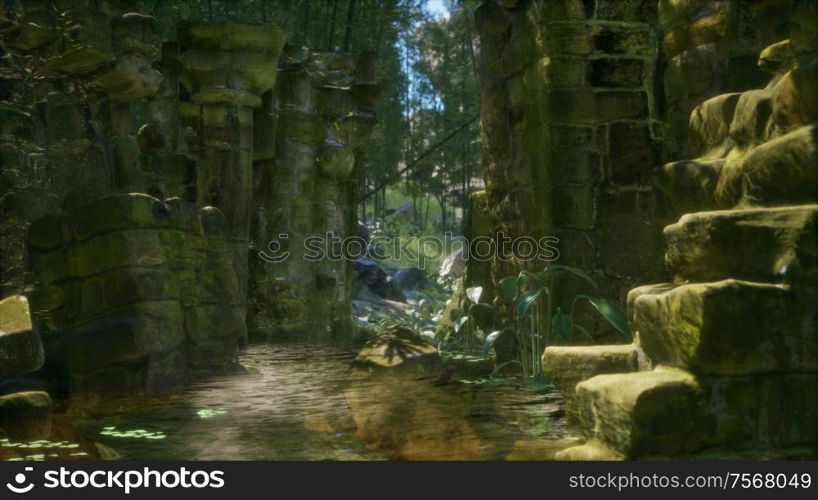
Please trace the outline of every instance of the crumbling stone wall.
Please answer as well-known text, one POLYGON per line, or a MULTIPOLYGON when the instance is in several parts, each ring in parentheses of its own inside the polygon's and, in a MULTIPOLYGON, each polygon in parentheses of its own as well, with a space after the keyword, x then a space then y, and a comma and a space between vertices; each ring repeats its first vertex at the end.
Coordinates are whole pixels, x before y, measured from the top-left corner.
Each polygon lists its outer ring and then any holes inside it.
MULTIPOLYGON (((279 71, 279 82, 267 103, 266 112, 275 116, 264 123, 276 125, 259 132, 270 152, 256 159, 254 250, 251 255, 251 304, 248 321, 251 334, 261 338, 313 341, 343 340, 349 332, 351 313, 351 259, 339 256, 307 259, 305 242, 310 238, 325 240, 327 235, 343 238, 358 235, 354 193, 355 185, 356 158, 374 125, 378 91, 375 81, 375 68, 371 53, 354 54, 317 52, 291 45, 285 52, 279 71), (277 256, 287 251, 290 257, 277 262, 277 256), (277 242, 281 248, 270 247, 270 242, 277 242)), ((336 241, 335 251, 342 250, 336 241)), ((320 247, 329 249, 325 241, 320 247)))
MULTIPOLYGON (((659 90, 657 7, 656 1, 484 1, 476 13, 480 40, 481 126, 488 201, 495 230, 515 236, 558 236, 561 263, 580 267, 592 273, 600 284, 597 294, 620 300, 633 284, 656 279, 662 275, 661 232, 655 221, 655 201, 650 184, 651 169, 661 162, 663 129, 657 101, 659 90)), ((577 310, 577 322, 597 335, 613 333, 589 310, 577 310)), ((492 273, 495 281, 530 264, 494 260, 492 273)), ((576 294, 574 281, 557 284, 567 301, 576 294)))
MULTIPOLYGON (((688 138, 688 116, 701 101, 722 94, 728 106, 718 108, 731 113, 740 92, 763 86, 768 76, 755 63, 761 49, 786 37, 792 1, 786 0, 759 1, 663 0, 624 0, 484 1, 476 14, 480 43, 481 122, 484 168, 493 227, 512 236, 558 236, 561 262, 588 270, 601 285, 595 293, 623 302, 629 287, 663 278, 661 227, 677 219, 682 213, 703 207, 723 164, 723 154, 709 137, 711 125, 701 123, 688 138), (671 192, 679 183, 690 187, 687 197, 673 197, 671 192), (679 160, 674 167, 653 171, 670 160, 679 160)), ((613 332, 590 308, 577 310, 577 321, 597 336, 613 332)), ((495 281, 532 264, 494 260, 492 273, 495 281)), ((574 279, 555 284, 568 299, 578 291, 574 279)))
MULTIPOLYGON (((628 295, 629 316, 640 340, 632 349, 645 354, 649 366, 617 366, 586 375, 594 376, 571 387, 573 407, 588 442, 557 455, 567 459, 673 456, 760 458, 815 458, 818 454, 818 292, 816 285, 818 258, 818 99, 818 4, 797 0, 791 4, 788 37, 762 50, 757 65, 772 74, 766 88, 712 97, 694 110, 690 118, 691 143, 705 157, 720 159, 722 168, 712 169, 699 158, 680 168, 678 163, 665 165, 658 173, 682 181, 665 187, 671 199, 704 199, 700 211, 686 214, 663 230, 667 244, 665 260, 674 282, 635 288, 628 295), (705 170, 710 181, 702 184, 700 170, 705 170)), ((544 370, 554 373, 578 356, 562 348, 548 348, 543 358, 544 370)), ((583 354, 600 362, 611 346, 589 347, 583 354)))
POLYGON ((161 43, 156 22, 149 16, 128 12, 128 2, 103 2, 96 6, 82 1, 9 3, 3 11, 3 77, 5 81, 2 111, 3 225, 17 230, 3 241, 13 252, 7 259, 16 266, 3 276, 4 292, 30 291, 34 324, 46 340, 46 368, 59 384, 77 394, 98 389, 149 390, 180 383, 192 374, 227 370, 234 364, 238 347, 246 342, 247 257, 251 208, 254 108, 261 107, 261 96, 273 88, 284 35, 277 27, 223 23, 184 23, 178 30, 178 41, 161 43), (30 274, 23 273, 24 235, 31 220, 37 220, 28 237, 30 274), (111 195, 144 192, 173 199, 163 202, 146 195, 111 195), (100 226, 86 234, 73 228, 88 224, 100 226), (43 231, 57 231, 45 244, 43 231))
POLYGON ((244 323, 239 306, 243 297, 225 237, 225 217, 214 207, 198 208, 177 198, 161 202, 145 194, 112 194, 68 211, 45 216, 32 223, 28 239, 31 269, 38 286, 29 296, 33 317, 45 347, 46 369, 74 395, 156 390, 179 384, 199 372, 226 371, 234 367, 238 344, 246 337, 244 323))
POLYGON ((661 46, 664 69, 662 77, 667 112, 665 147, 671 158, 690 158, 696 155, 698 144, 688 140, 688 119, 693 109, 706 99, 725 93, 739 92, 763 86, 768 78, 764 71, 756 64, 759 52, 764 48, 787 37, 791 4, 790 0, 755 1, 663 0, 658 2, 658 20, 662 35, 661 46))

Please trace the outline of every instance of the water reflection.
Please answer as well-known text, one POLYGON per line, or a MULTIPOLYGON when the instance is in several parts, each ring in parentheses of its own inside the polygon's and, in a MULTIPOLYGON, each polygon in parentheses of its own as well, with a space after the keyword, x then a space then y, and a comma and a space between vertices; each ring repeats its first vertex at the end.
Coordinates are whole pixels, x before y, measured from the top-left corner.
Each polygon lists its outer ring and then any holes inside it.
POLYGON ((547 459, 574 439, 561 416, 556 395, 534 395, 519 388, 515 379, 484 381, 452 378, 443 384, 439 380, 376 375, 364 377, 349 368, 356 351, 346 347, 259 345, 249 347, 241 362, 253 367, 255 374, 212 378, 173 394, 154 398, 132 398, 108 402, 90 414, 73 417, 73 422, 87 437, 110 447, 127 459, 204 460, 376 460, 391 459, 424 460, 547 459))

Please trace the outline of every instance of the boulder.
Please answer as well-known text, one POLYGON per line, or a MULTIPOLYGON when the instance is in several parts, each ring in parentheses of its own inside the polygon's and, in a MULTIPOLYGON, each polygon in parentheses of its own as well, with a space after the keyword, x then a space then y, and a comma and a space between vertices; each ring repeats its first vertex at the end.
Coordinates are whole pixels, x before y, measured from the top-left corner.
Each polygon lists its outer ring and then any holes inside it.
POLYGON ((769 282, 804 283, 814 283, 818 277, 818 205, 803 205, 789 207, 701 212, 684 215, 677 223, 668 226, 663 230, 667 241, 666 265, 669 271, 680 281, 713 281, 731 277, 769 282))
POLYGON ((39 336, 32 328, 31 318, 27 298, 21 295, 14 295, 0 301, 0 379, 13 377, 32 372, 40 368, 44 361, 43 347, 39 336))
POLYGON ((358 290, 364 287, 376 295, 382 298, 399 302, 406 302, 406 299, 401 290, 393 280, 380 266, 376 260, 366 257, 354 261, 352 266, 354 275, 355 285, 358 290))
POLYGON ((399 269, 392 274, 392 280, 400 289, 405 291, 408 290, 417 291, 422 290, 429 285, 429 280, 426 274, 422 269, 412 267, 399 269))
POLYGON ((639 295, 631 302, 635 329, 640 332, 640 341, 645 354, 653 363, 687 369, 699 374, 733 376, 773 372, 818 371, 818 345, 815 341, 816 325, 816 305, 786 286, 727 279, 718 282, 685 284, 672 287, 652 285, 635 289, 629 293, 639 295))

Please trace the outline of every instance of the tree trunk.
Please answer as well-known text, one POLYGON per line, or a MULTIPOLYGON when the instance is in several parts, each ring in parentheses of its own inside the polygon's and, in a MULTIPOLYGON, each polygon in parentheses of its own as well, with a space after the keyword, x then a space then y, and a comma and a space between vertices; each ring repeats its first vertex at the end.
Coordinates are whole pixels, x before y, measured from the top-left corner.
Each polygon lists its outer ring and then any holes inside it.
POLYGON ((350 0, 348 9, 347 14, 345 34, 342 49, 343 52, 349 52, 351 43, 352 29, 352 24, 354 16, 355 4, 355 0, 350 0))

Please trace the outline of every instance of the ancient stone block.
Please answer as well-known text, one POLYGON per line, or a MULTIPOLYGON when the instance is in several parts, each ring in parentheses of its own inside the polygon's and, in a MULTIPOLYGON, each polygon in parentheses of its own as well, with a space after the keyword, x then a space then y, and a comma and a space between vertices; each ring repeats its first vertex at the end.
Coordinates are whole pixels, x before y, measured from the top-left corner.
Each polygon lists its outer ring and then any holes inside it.
POLYGON ((659 22, 663 28, 670 27, 679 22, 686 21, 702 7, 710 3, 710 0, 660 0, 658 4, 658 10, 659 22))
POLYGON ((790 204, 809 203, 818 200, 818 153, 818 125, 807 125, 782 136, 764 143, 742 154, 738 153, 727 158, 719 179, 716 192, 717 198, 724 206, 732 206, 738 204, 745 206, 760 206, 786 203, 790 204))
POLYGON ((772 97, 772 119, 776 133, 785 133, 795 128, 818 120, 818 67, 818 61, 813 62, 796 68, 786 73, 770 90, 772 97))
POLYGON ((538 30, 537 35, 537 45, 547 53, 566 55, 583 54, 588 54, 592 48, 590 37, 586 26, 582 23, 557 23, 553 24, 549 24, 547 28, 538 30))
POLYGON ((582 445, 571 447, 556 453, 554 457, 555 461, 616 461, 623 460, 623 456, 615 451, 611 450, 601 443, 592 440, 582 445))
POLYGON ((666 260, 667 267, 680 280, 709 281, 731 277, 769 282, 807 283, 818 278, 818 243, 818 205, 801 206, 763 209, 705 212, 684 215, 677 223, 666 227, 664 232, 668 245, 666 260))
POLYGON ((725 159, 713 160, 685 160, 666 164, 654 170, 654 178, 653 183, 658 199, 657 205, 661 208, 662 221, 669 223, 677 220, 680 215, 699 210, 711 210, 718 207, 715 195, 716 187, 725 159))
POLYGON ((645 354, 655 363, 689 369, 697 373, 719 375, 740 375, 778 371, 813 371, 818 369, 818 345, 815 341, 814 307, 800 303, 796 293, 785 286, 728 279, 710 283, 686 284, 670 289, 664 287, 630 292, 641 294, 632 302, 635 327, 641 334, 640 338, 645 354))
POLYGON ((23 391, 0 396, 0 426, 3 430, 6 437, 16 441, 27 441, 41 439, 51 434, 51 415, 53 410, 51 397, 45 391, 23 391))
POLYGON ((166 259, 165 253, 159 240, 157 232, 144 229, 138 229, 105 234, 79 243, 69 248, 69 271, 71 275, 79 277, 90 276, 106 270, 127 265, 140 266, 150 266, 163 264, 166 259))
POLYGON ((565 57, 544 57, 535 61, 525 70, 523 78, 524 94, 528 94, 538 89, 551 88, 574 87, 583 86, 585 79, 585 61, 579 58, 565 57))
POLYGON ((634 372, 638 370, 638 360, 637 347, 633 345, 595 345, 591 346, 550 346, 546 348, 542 356, 542 369, 550 381, 555 384, 565 398, 567 415, 571 418, 577 418, 576 408, 574 404, 575 386, 582 381, 598 375, 605 374, 634 372))
POLYGON ((664 75, 665 92, 670 103, 676 103, 688 97, 702 95, 712 88, 715 82, 715 66, 718 60, 718 56, 715 45, 707 44, 691 48, 669 59, 664 75))
POLYGON ((592 44, 594 53, 611 54, 644 55, 648 55, 653 49, 650 30, 645 27, 627 27, 598 25, 591 28, 592 44))
POLYGON ((716 42, 723 38, 727 33, 728 27, 728 11, 726 5, 710 14, 699 17, 689 24, 685 23, 665 33, 663 41, 665 52, 669 58, 673 57, 690 48, 704 44, 716 42))
POLYGON ((655 20, 657 15, 657 5, 655 1, 647 0, 597 0, 596 13, 595 17, 601 20, 628 21, 649 23, 655 20))
POLYGON ((609 167, 611 180, 616 183, 625 185, 640 184, 648 184, 651 173, 660 161, 660 142, 653 139, 649 124, 619 123, 612 123, 609 128, 608 137, 609 149, 609 167))
POLYGON ((690 117, 688 139, 693 148, 703 153, 721 144, 727 139, 736 106, 742 93, 729 93, 717 96, 707 100, 695 108, 690 117))
POLYGON ((10 378, 32 372, 40 368, 44 361, 43 347, 39 336, 32 328, 30 313, 27 299, 21 295, 12 295, 0 301, 0 378, 10 378))
POLYGON ((560 149, 547 153, 548 163, 550 165, 552 178, 555 183, 593 183, 601 177, 601 159, 599 154, 593 151, 589 151, 584 149, 560 149))
POLYGON ((736 105, 734 114, 729 126, 729 135, 738 145, 745 146, 764 141, 772 109, 770 92, 763 90, 751 90, 741 94, 736 105))
POLYGON ((150 267, 144 268, 126 267, 112 270, 82 281, 81 300, 83 315, 90 316, 98 312, 136 302, 174 299, 179 298, 180 290, 180 285, 163 267, 150 267))
POLYGON ((596 87, 638 87, 642 86, 645 75, 645 63, 642 59, 601 58, 591 60, 588 65, 587 80, 590 85, 596 87))
MULTIPOLYGON (((552 189, 552 194, 554 201, 553 207, 557 207, 553 215, 555 223, 563 227, 578 229, 590 229, 594 226, 595 193, 593 185, 555 185, 552 189)), ((527 210, 525 213, 530 214, 527 210)))
POLYGON ((588 90, 569 91, 565 90, 550 90, 543 94, 543 108, 541 112, 544 116, 558 116, 565 120, 576 122, 596 123, 614 120, 647 118, 648 111, 646 94, 641 91, 608 91, 592 92, 588 90))
POLYGON ((631 279, 644 279, 649 276, 659 277, 662 273, 662 253, 663 249, 660 226, 655 222, 655 212, 653 194, 646 190, 627 190, 623 191, 608 191, 601 193, 597 203, 596 239, 600 267, 611 276, 624 277, 631 279))
POLYGON ((704 411, 704 397, 702 389, 693 376, 680 370, 664 369, 651 371, 622 374, 599 375, 576 385, 576 397, 581 426, 586 437, 596 440, 627 459, 651 454, 672 455, 695 451, 707 440, 712 432, 712 426, 704 411))
POLYGON ((182 328, 182 311, 178 301, 156 301, 139 303, 121 310, 117 310, 83 325, 64 332, 65 352, 67 367, 71 373, 86 374, 98 368, 143 360, 151 353, 165 351, 180 344, 184 339, 184 332, 182 328))
POLYGON ((46 68, 50 70, 72 74, 80 74, 88 72, 113 59, 114 56, 111 45, 112 26, 108 14, 97 10, 78 8, 67 9, 61 16, 59 27, 65 47, 62 52, 46 61, 46 68))

